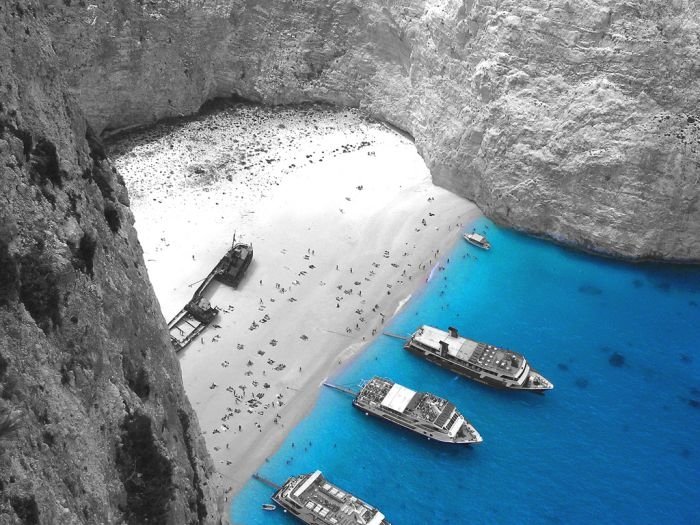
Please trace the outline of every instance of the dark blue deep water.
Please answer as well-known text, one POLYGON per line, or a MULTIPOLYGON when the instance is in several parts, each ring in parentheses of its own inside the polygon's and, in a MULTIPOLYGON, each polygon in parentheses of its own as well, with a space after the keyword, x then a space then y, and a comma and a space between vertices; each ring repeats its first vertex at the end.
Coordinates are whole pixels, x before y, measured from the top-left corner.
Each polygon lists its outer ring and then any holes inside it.
MULTIPOLYGON (((449 256, 450 261, 386 328, 393 333, 409 334, 422 323, 443 327, 454 324, 465 336, 521 351, 556 387, 545 395, 496 391, 456 376, 402 350, 402 342, 383 336, 332 381, 350 386, 374 375, 383 375, 415 389, 432 391, 453 401, 481 432, 485 443, 471 448, 429 442, 353 409, 350 396, 324 389, 314 410, 292 433, 276 455, 260 471, 280 483, 290 475, 321 469, 330 480, 378 507, 394 525, 501 523, 700 523, 700 268, 666 265, 632 265, 585 255, 499 228, 484 219, 472 225, 487 234, 494 247, 488 254, 461 241, 449 256)), ((282 511, 264 512, 259 506, 268 501, 272 490, 252 479, 232 504, 231 516, 236 524, 295 524, 282 511)))

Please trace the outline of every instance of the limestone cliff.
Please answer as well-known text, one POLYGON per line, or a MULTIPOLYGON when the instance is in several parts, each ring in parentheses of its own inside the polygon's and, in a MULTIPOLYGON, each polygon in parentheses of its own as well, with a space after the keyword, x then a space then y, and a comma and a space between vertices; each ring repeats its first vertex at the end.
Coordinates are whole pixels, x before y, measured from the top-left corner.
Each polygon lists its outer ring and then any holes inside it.
POLYGON ((17 418, 17 432, 0 440, 0 523, 47 524, 78 523, 183 524, 219 522, 210 482, 211 466, 196 420, 183 391, 178 363, 173 355, 158 304, 149 283, 123 184, 75 101, 66 92, 50 35, 41 22, 42 8, 37 2, 0 3, 0 419, 10 414, 17 418))
POLYGON ((16 0, 0 3, 0 414, 20 417, 17 434, 0 442, 0 523, 203 523, 217 520, 209 481, 211 468, 194 416, 183 393, 178 365, 170 350, 159 309, 146 275, 124 186, 103 151, 96 133, 196 111, 206 99, 234 94, 272 104, 313 100, 360 107, 412 133, 437 182, 475 200, 488 215, 503 223, 578 246, 629 257, 700 261, 700 183, 697 109, 700 77, 697 4, 688 0, 462 0, 16 0))
POLYGON ((47 3, 45 13, 66 78, 97 131, 149 123, 163 117, 191 113, 210 97, 236 95, 273 104, 311 100, 359 106, 411 133, 436 182, 476 201, 487 215, 506 225, 588 249, 629 257, 700 261, 700 182, 697 107, 700 77, 699 15, 697 4, 688 0, 548 0, 334 0, 192 0, 64 2, 47 3))

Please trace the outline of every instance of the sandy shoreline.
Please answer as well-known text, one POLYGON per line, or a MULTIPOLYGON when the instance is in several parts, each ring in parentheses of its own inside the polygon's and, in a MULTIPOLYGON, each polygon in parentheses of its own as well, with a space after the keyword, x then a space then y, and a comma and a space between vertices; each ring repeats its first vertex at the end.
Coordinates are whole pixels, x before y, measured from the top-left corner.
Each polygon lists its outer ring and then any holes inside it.
POLYGON ((254 245, 255 258, 238 290, 216 285, 210 290, 211 302, 222 309, 216 324, 179 355, 184 382, 229 501, 312 407, 322 381, 350 359, 380 332, 399 305, 422 285, 440 257, 460 238, 460 225, 481 215, 473 204, 431 184, 429 173, 409 140, 380 124, 365 120, 359 112, 312 108, 302 111, 243 107, 170 128, 168 133, 147 132, 122 139, 111 151, 132 195, 132 207, 152 282, 166 319, 178 311, 192 295, 194 283, 205 275, 229 247, 233 231, 254 245))

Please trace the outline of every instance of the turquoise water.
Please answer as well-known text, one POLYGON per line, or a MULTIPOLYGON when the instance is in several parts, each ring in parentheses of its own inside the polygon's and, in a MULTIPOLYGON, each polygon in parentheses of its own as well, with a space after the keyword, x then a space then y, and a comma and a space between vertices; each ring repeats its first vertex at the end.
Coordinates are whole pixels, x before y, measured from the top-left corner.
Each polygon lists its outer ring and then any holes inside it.
MULTIPOLYGON (((403 350, 401 341, 382 337, 332 381, 350 386, 374 375, 383 375, 412 388, 432 391, 453 401, 482 434, 485 443, 470 448, 431 442, 363 414, 351 406, 351 397, 325 388, 312 414, 292 432, 277 454, 259 470, 266 476, 281 483, 290 475, 321 469, 332 481, 381 509, 394 525, 508 523, 700 523, 700 267, 632 265, 585 255, 499 228, 484 219, 472 226, 486 232, 494 248, 488 253, 461 242, 455 248, 444 271, 436 271, 432 280, 386 328, 393 333, 408 334, 424 323, 441 327, 456 326, 463 335, 521 351, 556 387, 545 395, 492 390, 443 370, 403 350)), ((234 501, 230 516, 239 525, 298 523, 280 511, 266 512, 259 507, 271 496, 271 489, 252 479, 234 501)))

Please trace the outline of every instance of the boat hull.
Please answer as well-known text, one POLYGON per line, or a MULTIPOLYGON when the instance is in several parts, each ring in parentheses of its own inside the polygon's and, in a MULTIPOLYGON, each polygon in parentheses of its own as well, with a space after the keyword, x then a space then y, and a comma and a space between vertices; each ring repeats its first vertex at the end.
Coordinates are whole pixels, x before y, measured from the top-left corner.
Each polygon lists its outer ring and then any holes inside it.
POLYGON ((485 243, 481 243, 470 238, 466 235, 462 236, 466 241, 472 245, 482 249, 485 250, 489 250, 492 248, 491 247, 490 243, 486 242, 485 243))
POLYGON ((203 319, 196 317, 184 307, 168 324, 168 328, 172 345, 176 353, 179 352, 189 345, 216 317, 218 311, 214 310, 212 314, 203 319))
POLYGON ((369 405, 360 403, 353 401, 353 405, 360 410, 379 419, 399 426, 418 435, 425 437, 429 439, 445 443, 454 444, 469 445, 478 442, 469 440, 462 438, 454 439, 436 430, 432 432, 429 430, 421 428, 416 428, 398 418, 390 417, 386 414, 381 412, 377 412, 374 408, 369 405))
MULTIPOLYGON (((284 511, 292 515, 300 521, 308 525, 327 525, 327 521, 322 521, 320 518, 304 509, 299 510, 287 504, 283 499, 273 496, 272 498, 284 511)), ((387 522, 383 521, 381 525, 391 525, 387 522)))
MULTIPOLYGON (((415 346, 409 341, 404 347, 406 350, 431 362, 442 368, 446 369, 472 380, 491 387, 506 390, 516 390, 525 391, 543 394, 548 389, 542 388, 533 388, 526 386, 517 386, 506 384, 496 378, 481 375, 477 372, 455 362, 445 359, 434 353, 422 349, 415 346)), ((532 369, 531 372, 538 373, 532 369)))
POLYGON ((468 242, 472 245, 487 251, 491 249, 490 245, 483 245, 479 243, 472 241, 468 240, 468 242))
POLYGON ((244 260, 240 268, 235 275, 231 275, 222 270, 215 273, 214 278, 218 281, 226 285, 236 288, 244 276, 253 258, 252 250, 244 260))
POLYGON ((391 525, 378 510, 355 496, 344 491, 326 480, 326 484, 343 493, 343 497, 339 499, 338 494, 330 498, 326 497, 320 500, 306 497, 300 500, 295 493, 296 499, 290 495, 291 488, 287 488, 290 481, 297 478, 291 478, 284 485, 278 488, 276 492, 272 495, 271 499, 284 510, 303 522, 310 525, 327 525, 333 522, 319 514, 315 513, 313 509, 306 506, 306 502, 318 503, 329 508, 328 500, 332 498, 333 510, 327 515, 334 518, 336 523, 366 523, 366 521, 359 521, 356 514, 358 505, 361 512, 371 511, 376 519, 379 514, 380 521, 371 520, 379 525, 391 525))
POLYGON ((272 498, 279 506, 283 508, 285 512, 288 512, 303 522, 309 524, 314 524, 314 522, 309 520, 314 516, 308 516, 304 514, 290 505, 286 504, 286 503, 283 499, 279 498, 275 494, 272 498))

